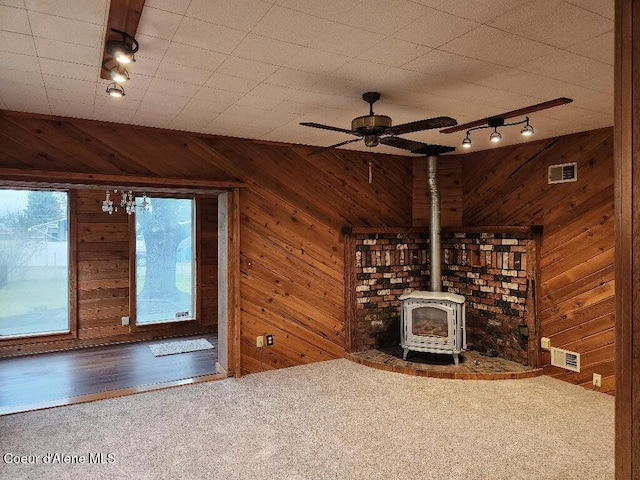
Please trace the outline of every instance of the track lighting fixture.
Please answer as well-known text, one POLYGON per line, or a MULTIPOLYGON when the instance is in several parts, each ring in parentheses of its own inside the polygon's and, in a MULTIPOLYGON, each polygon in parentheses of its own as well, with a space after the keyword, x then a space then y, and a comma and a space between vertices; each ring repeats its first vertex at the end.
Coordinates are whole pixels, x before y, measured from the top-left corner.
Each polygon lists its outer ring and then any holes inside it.
POLYGON ((520 131, 521 135, 528 137, 534 134, 534 130, 529 121, 529 117, 525 117, 525 120, 511 123, 505 123, 505 119, 500 117, 489 118, 486 125, 478 126, 467 130, 465 139, 462 142, 462 148, 470 148, 472 144, 470 136, 471 131, 490 128, 494 130, 490 135, 489 138, 492 143, 498 143, 503 139, 502 135, 498 130, 499 127, 505 127, 525 124, 520 131))
POLYGON ((129 74, 127 70, 119 64, 115 62, 112 58, 108 58, 104 60, 102 65, 104 70, 108 73, 109 77, 114 81, 118 83, 123 83, 129 80, 129 74))
POLYGON ((125 32, 112 28, 111 31, 119 34, 122 36, 122 40, 110 40, 105 43, 105 51, 110 55, 118 62, 122 64, 128 64, 135 61, 135 54, 139 48, 139 44, 135 38, 125 32))
POLYGON ((113 82, 107 86, 106 91, 111 97, 121 97, 125 96, 125 92, 123 87, 117 83, 113 82))

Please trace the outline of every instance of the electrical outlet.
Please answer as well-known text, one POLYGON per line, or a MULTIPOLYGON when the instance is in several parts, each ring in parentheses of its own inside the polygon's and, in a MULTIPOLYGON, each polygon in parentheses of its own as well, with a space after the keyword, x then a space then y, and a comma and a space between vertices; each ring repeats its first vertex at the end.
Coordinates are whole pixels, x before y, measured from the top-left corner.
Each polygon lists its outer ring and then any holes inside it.
POLYGON ((593 373, 593 385, 596 387, 601 387, 601 375, 596 373, 593 373))
POLYGON ((274 343, 274 338, 272 334, 268 334, 270 335, 266 335, 266 345, 268 346, 272 346, 274 343))
POLYGON ((256 347, 260 348, 264 347, 264 336, 257 336, 256 339, 256 347))
POLYGON ((128 316, 124 316, 122 317, 121 318, 122 326, 129 326, 130 324, 130 317, 128 316))
POLYGON ((546 337, 541 337, 541 348, 544 350, 549 350, 551 349, 551 345, 550 338, 546 337))

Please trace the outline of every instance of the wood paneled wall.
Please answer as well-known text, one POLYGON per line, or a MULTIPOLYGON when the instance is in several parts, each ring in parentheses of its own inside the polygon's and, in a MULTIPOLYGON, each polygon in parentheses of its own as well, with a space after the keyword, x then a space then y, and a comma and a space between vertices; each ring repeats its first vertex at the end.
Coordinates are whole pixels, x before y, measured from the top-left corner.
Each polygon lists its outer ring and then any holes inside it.
POLYGON ((551 366, 549 352, 543 352, 542 361, 545 373, 574 383, 590 387, 593 372, 602 374, 602 391, 613 392, 615 388, 614 249, 613 140, 611 128, 474 153, 462 156, 464 184, 464 202, 463 221, 465 225, 543 225, 540 261, 539 310, 540 336, 550 337, 552 345, 581 353, 581 373, 574 373, 551 366), (578 163, 578 182, 551 185, 547 183, 548 165, 574 162, 578 163))
MULTIPOLYGON (((407 157, 332 150, 309 158, 310 147, 192 134, 78 120, 0 113, 0 167, 10 168, 184 179, 184 186, 188 188, 190 180, 239 180, 249 185, 240 194, 240 277, 241 366, 244 373, 340 357, 344 356, 344 262, 341 229, 345 226, 408 226, 411 222, 411 192, 412 160, 407 157), (255 336, 273 333, 275 345, 259 351, 255 346, 255 336), (373 163, 373 184, 368 183, 368 163, 373 163)), ((111 266, 115 276, 122 276, 124 270, 111 266)), ((117 262, 117 248, 111 260, 93 260, 117 262)), ((116 223, 99 228, 122 228, 116 223)), ((90 295, 99 295, 94 286, 90 295)), ((121 288, 116 281, 112 289, 121 288)))

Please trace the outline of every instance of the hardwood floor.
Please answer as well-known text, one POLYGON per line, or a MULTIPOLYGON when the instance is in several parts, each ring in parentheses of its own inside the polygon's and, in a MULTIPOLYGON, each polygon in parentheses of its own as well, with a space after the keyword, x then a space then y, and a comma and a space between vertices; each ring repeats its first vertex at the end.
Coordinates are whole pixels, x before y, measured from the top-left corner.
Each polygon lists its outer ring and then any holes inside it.
POLYGON ((98 347, 84 349, 0 359, 0 415, 89 401, 227 377, 216 372, 217 352, 217 337, 212 334, 186 338, 205 338, 214 345, 214 349, 156 357, 151 352, 148 345, 184 340, 185 338, 167 339, 146 342, 98 347))

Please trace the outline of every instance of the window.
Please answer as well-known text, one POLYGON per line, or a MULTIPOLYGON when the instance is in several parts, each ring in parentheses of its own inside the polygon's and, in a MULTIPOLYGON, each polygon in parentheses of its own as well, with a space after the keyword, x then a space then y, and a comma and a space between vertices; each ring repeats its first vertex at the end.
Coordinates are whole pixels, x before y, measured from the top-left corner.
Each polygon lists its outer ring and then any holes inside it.
POLYGON ((193 254, 195 233, 194 216, 194 200, 181 198, 143 197, 137 198, 135 263, 136 275, 136 323, 139 325, 190 320, 195 319, 195 263, 193 254), (148 209, 140 208, 146 198, 148 209))
POLYGON ((0 337, 11 337, 69 332, 69 281, 68 208, 67 193, 58 191, 0 189, 0 306, 0 337))

